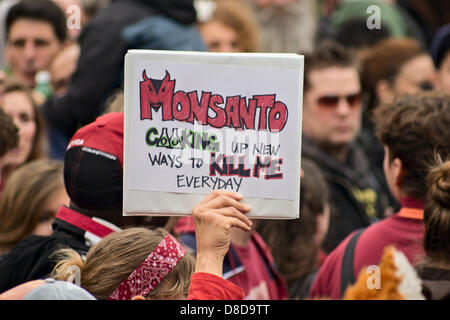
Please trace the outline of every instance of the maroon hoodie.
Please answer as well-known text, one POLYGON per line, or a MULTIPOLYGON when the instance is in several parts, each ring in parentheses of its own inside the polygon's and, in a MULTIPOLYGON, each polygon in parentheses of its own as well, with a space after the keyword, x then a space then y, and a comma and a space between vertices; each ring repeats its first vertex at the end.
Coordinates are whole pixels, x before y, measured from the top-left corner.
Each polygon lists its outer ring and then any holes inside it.
MULTIPOLYGON (((423 210, 424 204, 414 199, 408 198, 402 200, 402 209, 397 213, 392 216, 370 226, 363 232, 359 238, 355 248, 353 264, 355 279, 363 268, 372 265, 378 265, 382 257, 385 246, 394 245, 398 250, 403 252, 408 259, 413 265, 417 263, 424 253, 422 242, 425 229, 423 221, 423 210)), ((310 294, 310 298, 320 298, 341 299, 340 282, 342 261, 345 250, 349 241, 353 234, 352 233, 331 252, 320 269, 311 289, 310 294)))

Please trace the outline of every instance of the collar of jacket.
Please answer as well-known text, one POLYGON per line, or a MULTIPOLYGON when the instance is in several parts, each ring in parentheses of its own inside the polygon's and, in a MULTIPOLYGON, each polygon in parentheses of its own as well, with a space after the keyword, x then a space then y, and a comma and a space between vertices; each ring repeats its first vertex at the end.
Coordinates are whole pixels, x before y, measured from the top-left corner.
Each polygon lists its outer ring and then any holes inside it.
POLYGON ((59 229, 77 236, 84 238, 86 245, 90 247, 111 233, 116 231, 120 231, 121 229, 115 225, 102 219, 95 217, 89 217, 79 212, 65 206, 62 206, 58 212, 53 226, 53 230, 59 229))
POLYGON ((341 163, 335 160, 322 148, 304 135, 302 137, 302 156, 310 159, 317 163, 320 167, 324 169, 324 175, 327 171, 330 173, 344 176, 349 180, 355 183, 366 177, 369 170, 369 163, 366 156, 359 146, 355 143, 352 143, 349 147, 349 151, 346 163, 341 163))

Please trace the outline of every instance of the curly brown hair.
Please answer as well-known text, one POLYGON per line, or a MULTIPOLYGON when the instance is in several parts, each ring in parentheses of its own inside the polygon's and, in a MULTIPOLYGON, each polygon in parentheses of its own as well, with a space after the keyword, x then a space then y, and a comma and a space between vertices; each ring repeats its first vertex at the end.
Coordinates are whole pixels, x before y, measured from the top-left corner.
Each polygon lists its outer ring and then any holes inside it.
POLYGON ((444 159, 448 156, 450 149, 450 96, 437 92, 426 92, 413 95, 405 95, 398 98, 393 103, 381 106, 375 112, 377 135, 381 142, 389 148, 389 163, 396 158, 400 159, 402 163, 402 191, 408 196, 425 202, 427 186, 426 179, 430 164, 434 161, 436 153, 444 159))

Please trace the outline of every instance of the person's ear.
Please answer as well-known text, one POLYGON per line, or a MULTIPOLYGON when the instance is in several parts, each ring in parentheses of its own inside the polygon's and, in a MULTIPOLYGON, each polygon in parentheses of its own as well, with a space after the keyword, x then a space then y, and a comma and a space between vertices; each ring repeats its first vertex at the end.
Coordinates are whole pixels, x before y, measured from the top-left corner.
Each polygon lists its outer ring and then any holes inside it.
POLYGON ((395 181, 396 187, 397 185, 400 189, 401 188, 403 181, 404 173, 404 169, 402 165, 402 161, 398 158, 394 158, 391 164, 391 165, 394 170, 395 181))
POLYGON ((130 299, 133 300, 146 300, 145 297, 144 297, 141 295, 136 295, 138 296, 134 296, 130 299))
POLYGON ((391 85, 388 81, 383 79, 378 81, 375 86, 375 91, 379 101, 381 104, 390 103, 394 100, 395 96, 391 85))

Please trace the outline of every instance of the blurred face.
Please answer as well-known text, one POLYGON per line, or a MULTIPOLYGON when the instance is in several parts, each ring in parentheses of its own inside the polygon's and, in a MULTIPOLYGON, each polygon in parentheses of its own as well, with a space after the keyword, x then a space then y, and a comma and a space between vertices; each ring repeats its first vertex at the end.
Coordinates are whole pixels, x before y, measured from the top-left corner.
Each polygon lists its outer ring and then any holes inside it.
POLYGON ((31 87, 34 87, 36 72, 42 70, 49 70, 51 62, 61 48, 62 44, 59 41, 50 24, 44 21, 28 19, 20 19, 11 25, 6 46, 6 58, 14 74, 31 87))
POLYGON ((40 219, 38 224, 32 233, 35 235, 47 236, 53 233, 52 227, 51 227, 57 213, 59 209, 62 205, 69 205, 70 200, 66 192, 64 187, 59 188, 47 201, 45 205, 40 214, 40 219))
POLYGON ((435 70, 432 59, 427 55, 424 54, 413 59, 406 63, 401 69, 394 82, 394 91, 398 94, 413 94, 423 90, 431 90, 435 82, 435 70))
POLYGON ((303 131, 312 140, 321 145, 325 145, 333 147, 339 147, 346 146, 353 142, 360 129, 361 121, 361 108, 362 110, 359 76, 356 69, 351 67, 333 67, 324 69, 314 70, 310 72, 309 77, 310 87, 304 96, 303 121, 303 131))
POLYGON ((444 59, 441 64, 439 69, 437 73, 437 88, 447 94, 450 94, 450 51, 449 51, 444 59))
POLYGON ((324 207, 324 212, 316 216, 316 232, 314 236, 315 243, 320 247, 328 231, 330 218, 330 209, 328 204, 324 207))
POLYGON ((238 40, 238 36, 235 31, 220 22, 214 20, 203 24, 200 28, 200 32, 203 39, 210 52, 242 52, 242 49, 240 45, 238 40))
POLYGON ((35 116, 32 104, 28 97, 25 93, 18 91, 13 91, 3 95, 2 100, 2 106, 5 112, 9 114, 12 118, 19 131, 19 143, 18 147, 8 152, 2 160, 2 164, 9 166, 16 167, 24 163, 28 158, 32 149, 37 128, 36 127, 35 116))

